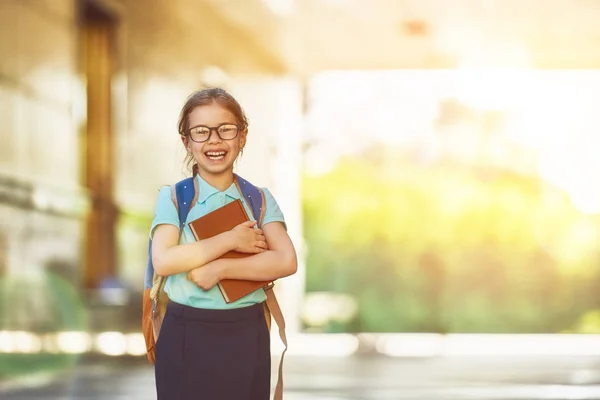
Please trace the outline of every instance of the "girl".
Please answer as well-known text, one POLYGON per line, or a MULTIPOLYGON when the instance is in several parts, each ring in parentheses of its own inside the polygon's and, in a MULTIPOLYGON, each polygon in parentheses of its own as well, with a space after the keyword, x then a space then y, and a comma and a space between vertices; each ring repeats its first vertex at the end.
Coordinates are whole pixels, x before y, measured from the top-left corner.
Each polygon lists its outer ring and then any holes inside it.
MULTIPOLYGON (((266 298, 264 290, 260 289, 234 302, 226 304, 216 284, 223 279, 238 279, 270 281, 296 273, 297 266, 296 253, 285 227, 284 217, 275 200, 267 189, 263 189, 266 207, 262 230, 255 226, 255 222, 246 222, 229 231, 197 243, 186 225, 180 238, 178 214, 172 201, 170 187, 165 187, 160 191, 150 235, 153 239, 152 258, 156 273, 167 277, 165 288, 170 300, 156 345, 155 373, 158 400, 216 399, 225 400, 268 400, 270 391, 270 339, 262 304, 266 298), (217 258, 231 250, 254 254, 244 258, 221 260, 217 258)), ((211 88, 192 93, 183 107, 178 126, 182 141, 188 153, 188 161, 193 164, 193 174, 199 185, 199 195, 187 218, 188 223, 236 199, 242 200, 249 216, 253 213, 234 183, 233 165, 246 144, 248 123, 245 114, 236 100, 223 89, 211 88)))

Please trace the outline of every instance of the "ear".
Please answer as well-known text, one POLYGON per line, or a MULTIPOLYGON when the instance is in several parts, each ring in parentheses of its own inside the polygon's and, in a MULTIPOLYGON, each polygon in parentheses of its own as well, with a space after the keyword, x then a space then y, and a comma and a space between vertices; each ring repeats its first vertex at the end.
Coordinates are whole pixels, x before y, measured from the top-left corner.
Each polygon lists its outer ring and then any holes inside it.
POLYGON ((180 137, 185 149, 186 149, 186 152, 188 149, 188 137, 184 135, 180 135, 180 137))
POLYGON ((248 129, 247 131, 247 128, 240 132, 240 150, 244 148, 246 144, 248 129))

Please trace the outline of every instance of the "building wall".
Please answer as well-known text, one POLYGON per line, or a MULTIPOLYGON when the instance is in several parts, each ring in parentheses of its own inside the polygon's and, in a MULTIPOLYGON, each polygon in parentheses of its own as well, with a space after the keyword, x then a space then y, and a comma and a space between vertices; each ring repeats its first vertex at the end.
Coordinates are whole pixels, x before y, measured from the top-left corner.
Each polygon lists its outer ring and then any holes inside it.
POLYGON ((77 72, 75 9, 73 1, 29 1, 8 0, 0 2, 0 260, 0 278, 4 289, 0 304, 4 304, 0 318, 0 326, 11 323, 19 328, 31 328, 37 325, 35 314, 30 312, 43 297, 31 295, 30 290, 38 290, 42 284, 42 272, 50 267, 75 284, 79 279, 78 261, 81 257, 81 241, 82 221, 86 208, 86 194, 79 184, 78 137, 73 109, 78 91, 74 78, 77 72), (7 299, 9 287, 15 288, 7 299), (21 286, 23 281, 29 282, 26 286, 21 286))

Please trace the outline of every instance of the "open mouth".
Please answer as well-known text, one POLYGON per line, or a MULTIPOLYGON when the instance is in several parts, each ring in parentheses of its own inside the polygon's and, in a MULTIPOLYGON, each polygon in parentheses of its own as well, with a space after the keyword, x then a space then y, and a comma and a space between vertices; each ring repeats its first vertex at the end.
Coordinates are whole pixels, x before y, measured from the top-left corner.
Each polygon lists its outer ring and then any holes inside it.
POLYGON ((216 161, 224 159, 227 153, 226 151, 209 151, 204 153, 206 157, 210 159, 210 160, 214 160, 216 161))

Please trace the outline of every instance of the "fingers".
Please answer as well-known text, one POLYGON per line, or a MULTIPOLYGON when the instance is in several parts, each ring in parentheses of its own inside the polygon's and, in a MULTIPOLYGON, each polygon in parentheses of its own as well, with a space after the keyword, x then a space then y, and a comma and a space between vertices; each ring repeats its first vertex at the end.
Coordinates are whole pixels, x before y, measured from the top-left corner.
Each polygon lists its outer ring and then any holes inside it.
POLYGON ((250 247, 236 250, 242 253, 252 254, 256 254, 264 252, 268 250, 268 248, 264 247, 259 247, 259 246, 255 244, 256 245, 251 245, 250 247))
POLYGON ((259 248, 267 250, 268 246, 266 242, 267 241, 262 240, 261 241, 257 241, 255 244, 255 246, 259 248))
POLYGON ((256 254, 264 252, 268 250, 268 246, 266 242, 264 241, 256 241, 249 250, 250 251, 247 252, 256 254))
POLYGON ((262 242, 266 242, 266 237, 263 235, 257 235, 255 238, 256 241, 262 242))
POLYGON ((256 225, 256 221, 247 221, 243 223, 240 225, 248 227, 252 227, 256 225))

